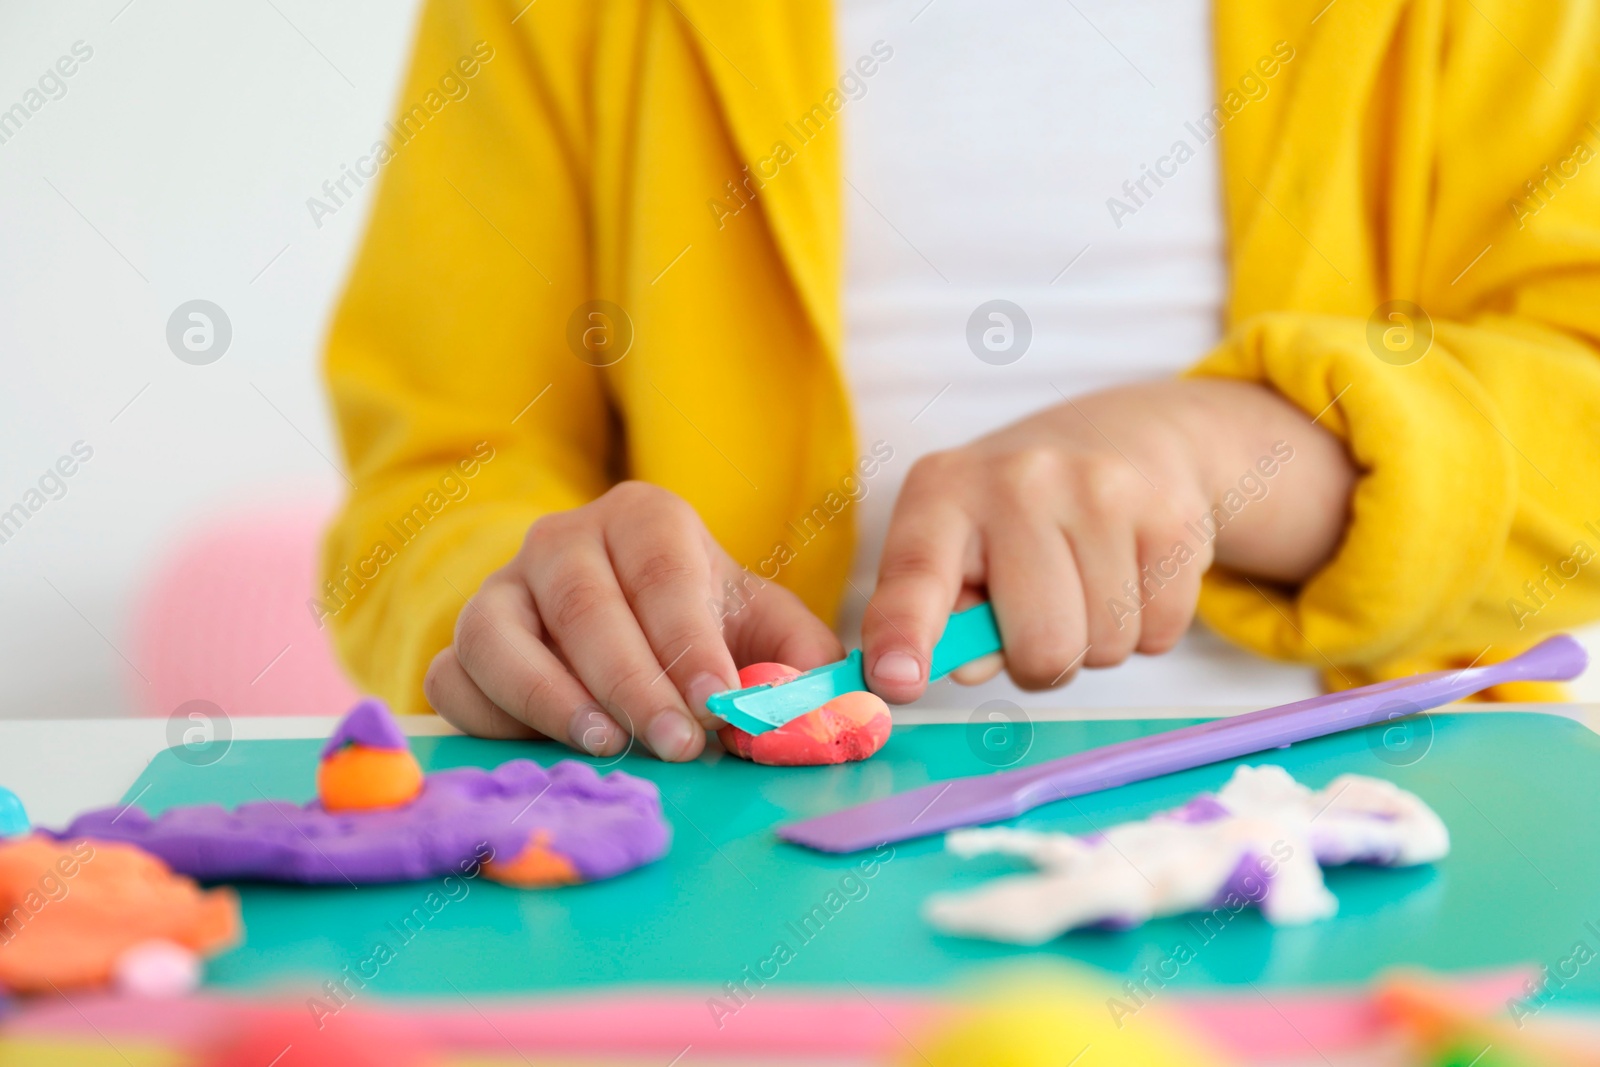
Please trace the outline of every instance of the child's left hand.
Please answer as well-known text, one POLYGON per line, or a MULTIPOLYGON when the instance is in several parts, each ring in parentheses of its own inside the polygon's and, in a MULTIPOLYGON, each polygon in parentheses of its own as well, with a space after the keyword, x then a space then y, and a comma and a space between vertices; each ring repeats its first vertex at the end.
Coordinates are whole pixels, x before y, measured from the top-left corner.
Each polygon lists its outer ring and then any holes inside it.
MULTIPOLYGON (((1203 572, 1214 562, 1273 581, 1297 584, 1325 563, 1342 536, 1354 470, 1341 442, 1272 390, 1250 383, 1199 378, 1113 389, 1060 404, 971 444, 926 456, 913 466, 894 509, 874 594, 863 624, 863 645, 871 689, 895 704, 915 700, 926 687, 930 653, 950 612, 988 591, 1005 641, 1004 665, 1020 688, 1043 689, 1064 683, 1080 666, 1111 667, 1134 653, 1162 653, 1174 647, 1192 619, 1203 572), (1211 534, 1214 513, 1231 489, 1247 502, 1211 534)), ((957 672, 959 682, 980 682, 1000 669, 1000 658, 957 672)))

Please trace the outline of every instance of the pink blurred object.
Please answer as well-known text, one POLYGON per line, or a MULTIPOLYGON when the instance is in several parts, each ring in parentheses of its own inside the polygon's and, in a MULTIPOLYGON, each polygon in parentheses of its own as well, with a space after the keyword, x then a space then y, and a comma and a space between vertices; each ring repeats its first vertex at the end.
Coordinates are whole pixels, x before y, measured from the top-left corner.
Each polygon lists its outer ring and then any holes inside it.
MULTIPOLYGON (((959 994, 875 991, 869 1002, 860 992, 776 991, 745 1002, 732 1018, 710 1015, 703 995, 664 988, 563 995, 488 995, 465 1005, 457 998, 362 1002, 337 1021, 354 1025, 354 1033, 384 1035, 393 1047, 485 1055, 504 1054, 508 1046, 523 1057, 652 1057, 660 1065, 692 1046, 696 1063, 763 1062, 783 1057, 783 1062, 880 1062, 885 1050, 902 1053, 910 1036, 928 1032, 960 1005, 959 994)), ((1399 1030, 1377 1009, 1375 981, 1329 987, 1263 992, 1250 985, 1163 993, 1167 1009, 1236 1064, 1325 1064, 1332 1055, 1341 1063, 1391 1063, 1399 1030)), ((101 1040, 170 1041, 193 1047, 222 1035, 253 1034, 250 1052, 267 1049, 265 1057, 201 1060, 209 1064, 246 1063, 260 1067, 287 1044, 308 1051, 335 1029, 289 996, 275 1001, 202 993, 183 999, 145 1000, 85 993, 69 1002, 42 996, 8 1019, 8 1036, 38 1039, 90 1034, 101 1040)), ((1449 986, 1463 1011, 1488 1016, 1525 991, 1532 967, 1436 977, 1449 986)), ((400 1062, 351 1058, 327 1061, 343 1064, 400 1062)), ((1534 1026, 1562 1024, 1543 1016, 1534 1026)))
MULTIPOLYGON (((1383 984, 1384 975, 1372 983, 1293 991, 1275 991, 1270 1001, 1257 989, 1245 994, 1240 988, 1184 991, 1174 999, 1174 1013, 1184 1022, 1244 1063, 1326 1062, 1326 1054, 1344 1055, 1366 1050, 1397 1033, 1396 1023, 1380 1006, 1374 993, 1383 984)), ((1522 996, 1537 973, 1533 967, 1521 966, 1435 977, 1447 986, 1457 1006, 1464 1012, 1487 1018, 1504 1007, 1508 999, 1522 996)), ((1351 1058, 1342 1062, 1370 1062, 1351 1058)))
POLYGON ((134 704, 143 714, 168 716, 191 701, 210 702, 227 715, 340 715, 360 697, 336 661, 327 626, 319 629, 307 602, 317 594, 320 539, 332 509, 302 504, 233 514, 210 520, 174 542, 133 611, 133 659, 149 683, 131 675, 134 704))
POLYGON ((113 988, 126 995, 153 998, 187 996, 200 986, 203 966, 198 955, 186 947, 165 939, 156 939, 138 944, 122 952, 113 966, 113 988))

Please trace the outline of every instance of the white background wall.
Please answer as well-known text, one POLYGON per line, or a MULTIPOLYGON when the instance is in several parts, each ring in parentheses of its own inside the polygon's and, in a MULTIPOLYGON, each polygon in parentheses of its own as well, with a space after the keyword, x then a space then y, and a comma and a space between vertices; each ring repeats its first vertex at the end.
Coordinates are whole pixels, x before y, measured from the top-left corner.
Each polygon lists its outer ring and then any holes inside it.
MULTIPOLYGON (((93 3, 6 3, 0 7, 0 110, 15 104, 80 40, 94 53, 0 150, 0 511, 11 505, 80 438, 94 448, 94 458, 0 550, 0 717, 87 716, 126 712, 128 609, 164 543, 197 516, 251 502, 335 497, 343 486, 315 364, 325 321, 364 221, 372 186, 317 229, 305 201, 376 139, 395 93, 416 12, 413 0, 227 0, 98 0, 93 3), (166 322, 177 305, 198 297, 220 304, 233 324, 232 346, 216 364, 194 367, 175 358, 165 342, 166 322)), ((1586 699, 1600 698, 1600 670, 1578 691, 1586 699)))
POLYGON ((336 496, 343 484, 326 457, 338 458, 315 366, 327 314, 360 233, 371 190, 316 229, 304 202, 376 139, 394 97, 416 15, 413 2, 276 0, 0 4, 0 110, 15 104, 79 40, 94 50, 65 86, 0 147, 0 510, 10 506, 78 439, 93 446, 94 458, 0 550, 0 717, 118 714, 126 710, 126 612, 162 543, 197 514, 252 501, 336 496), (167 320, 177 305, 197 297, 220 304, 233 323, 233 344, 217 363, 194 367, 176 359, 164 340, 167 320))

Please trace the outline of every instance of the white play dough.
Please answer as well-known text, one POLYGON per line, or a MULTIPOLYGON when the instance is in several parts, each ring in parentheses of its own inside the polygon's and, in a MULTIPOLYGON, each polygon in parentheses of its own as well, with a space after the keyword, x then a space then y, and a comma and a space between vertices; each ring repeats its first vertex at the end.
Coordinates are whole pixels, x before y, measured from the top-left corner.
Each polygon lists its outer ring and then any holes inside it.
POLYGON ((973 891, 935 895, 925 904, 925 918, 944 932, 1020 944, 1041 944, 1069 930, 1094 924, 1137 925, 1155 917, 1212 909, 1224 904, 1257 906, 1270 923, 1292 926, 1330 917, 1337 911, 1337 900, 1324 884, 1321 867, 1355 863, 1404 866, 1433 862, 1449 853, 1448 830, 1420 798, 1385 781, 1354 775, 1340 776, 1322 790, 1310 791, 1278 766, 1241 767, 1212 799, 1221 809, 1182 817, 1187 808, 1112 827, 1101 836, 1089 838, 1000 828, 955 831, 947 836, 947 848, 964 858, 991 852, 1028 859, 1038 870, 997 879, 973 891))

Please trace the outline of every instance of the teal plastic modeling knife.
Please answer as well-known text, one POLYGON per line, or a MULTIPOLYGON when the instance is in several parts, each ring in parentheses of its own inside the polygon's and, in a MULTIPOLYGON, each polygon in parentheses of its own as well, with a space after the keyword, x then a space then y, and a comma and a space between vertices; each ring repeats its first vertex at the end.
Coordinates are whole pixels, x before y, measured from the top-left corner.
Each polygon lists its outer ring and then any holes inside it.
MULTIPOLYGON (((859 648, 842 660, 808 671, 786 682, 717 693, 708 699, 708 711, 751 734, 760 734, 779 727, 818 708, 840 694, 867 690, 859 648)), ((943 635, 933 649, 929 680, 935 681, 967 663, 1002 650, 1002 643, 991 605, 987 601, 949 617, 943 635)))

